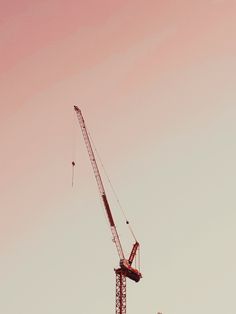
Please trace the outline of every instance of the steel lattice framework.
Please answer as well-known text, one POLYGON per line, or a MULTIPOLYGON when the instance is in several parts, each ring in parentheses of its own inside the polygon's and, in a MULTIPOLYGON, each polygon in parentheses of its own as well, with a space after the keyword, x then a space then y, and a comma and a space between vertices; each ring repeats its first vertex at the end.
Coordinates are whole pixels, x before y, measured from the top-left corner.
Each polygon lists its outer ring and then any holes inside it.
POLYGON ((116 276, 116 314, 126 314, 126 277, 123 271, 120 268, 115 270, 116 276))
MULTIPOLYGON (((128 259, 125 258, 121 243, 112 214, 107 198, 103 184, 97 164, 87 129, 80 109, 76 106, 74 106, 75 111, 80 125, 89 157, 97 183, 98 187, 104 206, 106 212, 112 235, 114 243, 115 243, 120 260, 119 265, 120 268, 115 269, 116 277, 116 314, 126 314, 126 276, 137 283, 142 277, 142 276, 139 270, 132 267, 133 261, 139 248, 139 244, 134 236, 136 242, 134 244, 128 259)), ((128 225, 129 223, 127 220, 126 222, 128 225)))

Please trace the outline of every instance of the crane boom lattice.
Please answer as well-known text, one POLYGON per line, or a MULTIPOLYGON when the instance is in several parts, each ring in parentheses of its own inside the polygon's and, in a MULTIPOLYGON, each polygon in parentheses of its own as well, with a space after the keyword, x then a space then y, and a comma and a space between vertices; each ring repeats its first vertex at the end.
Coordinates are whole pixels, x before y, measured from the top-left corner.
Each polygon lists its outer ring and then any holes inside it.
POLYGON ((76 106, 74 106, 81 128, 84 139, 87 149, 91 164, 94 172, 95 178, 97 182, 98 187, 107 215, 109 222, 109 223, 113 237, 113 240, 116 246, 118 254, 120 258, 120 260, 124 260, 124 255, 122 247, 120 241, 119 237, 112 215, 103 184, 101 178, 100 174, 95 157, 89 137, 87 129, 80 109, 76 106))

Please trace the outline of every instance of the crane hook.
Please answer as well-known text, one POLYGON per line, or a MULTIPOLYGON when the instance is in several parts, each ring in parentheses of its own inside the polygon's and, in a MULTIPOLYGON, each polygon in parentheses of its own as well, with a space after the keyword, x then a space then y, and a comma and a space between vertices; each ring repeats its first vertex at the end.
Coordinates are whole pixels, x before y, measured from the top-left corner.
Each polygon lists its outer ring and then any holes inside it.
POLYGON ((72 188, 74 184, 74 171, 75 163, 76 162, 72 161, 72 188))

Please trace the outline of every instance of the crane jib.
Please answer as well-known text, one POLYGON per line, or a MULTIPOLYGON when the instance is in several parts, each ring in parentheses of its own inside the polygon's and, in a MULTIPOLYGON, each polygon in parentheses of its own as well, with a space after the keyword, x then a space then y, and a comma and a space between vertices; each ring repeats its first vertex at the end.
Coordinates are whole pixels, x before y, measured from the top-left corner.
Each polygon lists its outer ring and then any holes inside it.
POLYGON ((110 226, 114 227, 115 226, 113 218, 111 212, 110 207, 105 194, 102 194, 102 198, 107 214, 109 220, 110 226))

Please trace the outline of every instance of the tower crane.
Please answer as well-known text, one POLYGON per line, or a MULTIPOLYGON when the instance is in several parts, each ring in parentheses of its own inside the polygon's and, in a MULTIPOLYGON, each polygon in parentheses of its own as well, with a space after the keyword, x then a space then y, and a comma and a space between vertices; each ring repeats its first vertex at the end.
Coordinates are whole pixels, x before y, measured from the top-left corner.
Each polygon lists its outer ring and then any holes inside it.
MULTIPOLYGON (((134 243, 130 254, 127 260, 125 257, 119 236, 116 227, 108 201, 104 187, 95 157, 88 132, 80 109, 75 105, 74 107, 82 132, 84 140, 88 153, 95 177, 100 195, 102 200, 107 217, 110 227, 114 243, 115 243, 119 258, 119 268, 115 269, 116 279, 116 314, 126 314, 126 279, 127 277, 133 281, 138 282, 142 277, 140 271, 132 266, 132 264, 136 256, 137 252, 139 248, 139 244, 137 240, 134 243)), ((128 224, 128 221, 125 222, 128 224)))

